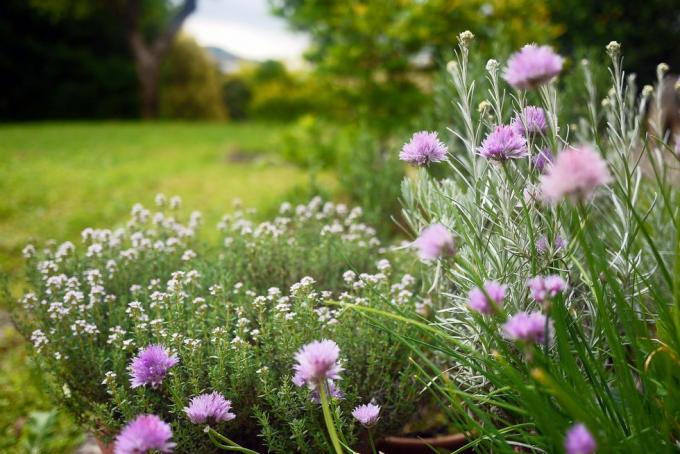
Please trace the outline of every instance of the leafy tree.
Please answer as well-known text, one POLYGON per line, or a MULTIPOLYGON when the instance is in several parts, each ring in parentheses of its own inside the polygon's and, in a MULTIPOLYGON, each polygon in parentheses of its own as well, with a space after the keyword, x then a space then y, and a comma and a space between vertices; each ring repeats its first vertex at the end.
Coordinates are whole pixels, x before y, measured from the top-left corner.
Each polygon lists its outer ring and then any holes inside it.
POLYGON ((680 2, 676 0, 649 0, 642 2, 635 0, 548 0, 552 18, 562 31, 558 39, 562 50, 571 54, 594 47, 601 54, 605 45, 612 40, 620 41, 624 47, 625 65, 628 71, 636 72, 645 83, 654 80, 656 65, 660 62, 667 62, 675 73, 680 72, 680 54, 677 47, 680 42, 680 2))
POLYGON ((498 38, 518 46, 530 41, 546 41, 559 31, 550 25, 548 11, 544 3, 531 0, 431 0, 426 2, 413 0, 269 0, 274 13, 286 19, 293 28, 310 33, 312 45, 306 57, 317 66, 318 74, 331 76, 333 83, 328 85, 337 93, 348 100, 350 106, 366 106, 365 112, 353 108, 352 116, 362 115, 373 125, 385 132, 415 117, 427 99, 422 95, 430 89, 431 76, 436 66, 455 45, 457 34, 468 28, 481 37, 483 43, 498 38))
POLYGON ((161 77, 160 104, 159 113, 161 117, 191 119, 224 119, 227 115, 221 95, 221 89, 220 74, 214 62, 198 44, 195 40, 188 36, 180 35, 175 41, 164 65, 161 77))
POLYGON ((125 42, 125 35, 118 23, 110 20, 110 15, 101 8, 90 8, 89 14, 65 14, 59 17, 33 6, 25 0, 3 0, 0 9, 0 40, 2 47, 0 54, 0 120, 25 120, 49 118, 91 118, 132 117, 137 115, 136 77, 134 66, 125 42))
POLYGON ((197 0, 183 0, 179 2, 171 0, 103 0, 99 3, 88 0, 30 0, 33 6, 56 17, 72 16, 81 17, 98 12, 103 8, 121 25, 127 42, 134 59, 139 88, 141 113, 144 118, 157 117, 159 104, 159 82, 162 63, 169 51, 175 37, 179 31, 184 20, 196 9, 197 0))

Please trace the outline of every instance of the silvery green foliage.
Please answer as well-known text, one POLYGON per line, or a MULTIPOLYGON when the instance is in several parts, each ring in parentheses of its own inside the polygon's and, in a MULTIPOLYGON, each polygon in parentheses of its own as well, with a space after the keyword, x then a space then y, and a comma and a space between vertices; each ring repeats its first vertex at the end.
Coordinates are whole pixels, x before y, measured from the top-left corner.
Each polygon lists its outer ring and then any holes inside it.
POLYGON ((313 401, 310 390, 292 385, 294 354, 304 343, 325 338, 332 339, 340 346, 343 371, 339 386, 345 397, 334 402, 342 431, 350 445, 357 445, 361 428, 351 417, 352 408, 373 399, 382 406, 385 416, 375 430, 377 435, 398 431, 421 399, 406 346, 395 341, 394 335, 413 336, 410 325, 387 323, 392 335, 354 311, 340 310, 337 301, 371 307, 397 307, 406 314, 416 312, 415 278, 395 273, 387 257, 379 255, 374 229, 361 223, 361 211, 315 199, 296 208, 284 203, 277 219, 257 224, 238 212, 220 221, 217 246, 202 241, 202 215, 194 211, 186 222, 181 221, 177 200, 158 196, 156 213, 136 204, 127 226, 116 229, 85 229, 81 246, 69 242, 39 250, 27 247, 29 290, 17 304, 14 314, 18 326, 34 345, 36 358, 63 404, 89 428, 108 438, 115 434, 122 425, 143 413, 154 413, 171 424, 178 452, 214 452, 202 427, 191 424, 182 410, 196 394, 218 391, 231 400, 236 419, 219 424, 217 429, 246 446, 273 452, 322 452, 326 444, 320 406, 313 401), (158 387, 131 388, 129 364, 139 350, 151 344, 161 344, 180 358, 158 387))
MULTIPOLYGON (((590 74, 590 63, 584 61, 577 70, 584 71, 588 118, 561 119, 558 102, 558 83, 554 81, 534 91, 509 91, 499 79, 500 65, 496 60, 488 62, 486 80, 470 80, 468 63, 469 45, 461 44, 455 60, 447 66, 457 96, 453 101, 456 117, 448 163, 448 176, 437 180, 423 169, 402 184, 403 215, 414 235, 432 223, 444 223, 457 237, 458 261, 438 262, 432 267, 430 290, 448 297, 438 314, 438 323, 459 341, 488 353, 495 347, 485 342, 480 325, 467 306, 467 293, 487 279, 494 279, 510 286, 504 306, 509 313, 536 309, 537 305, 528 295, 527 280, 537 274, 558 274, 569 280, 570 289, 564 300, 566 306, 586 328, 588 348, 606 352, 608 348, 598 327, 598 317, 608 317, 595 310, 587 276, 583 272, 583 253, 568 233, 569 207, 566 201, 553 207, 542 199, 539 188, 540 172, 531 166, 531 158, 547 147, 555 155, 571 145, 592 144, 607 160, 615 180, 588 204, 589 221, 599 225, 608 260, 629 303, 638 307, 640 319, 654 320, 655 313, 642 302, 651 287, 668 292, 668 282, 659 269, 672 269, 675 242, 678 195, 664 177, 669 165, 680 166, 677 158, 668 164, 672 138, 660 130, 659 121, 651 120, 651 135, 647 137, 645 113, 655 91, 650 87, 638 96, 634 76, 626 77, 621 67, 621 55, 612 55, 612 88, 600 102, 590 74), (506 124, 527 105, 538 105, 544 109, 548 125, 547 133, 529 139, 530 158, 499 163, 480 158, 478 148, 482 138, 498 124, 506 124), (649 223, 654 242, 643 239, 636 216, 649 223), (478 106, 473 106, 472 101, 481 90, 488 98, 478 106), (539 252, 536 242, 544 236, 549 246, 546 252, 539 252), (566 247, 555 246, 558 236, 566 240, 566 247), (642 162, 652 169, 644 176, 642 162)), ((452 365, 462 389, 488 389, 484 379, 478 373, 452 365)))

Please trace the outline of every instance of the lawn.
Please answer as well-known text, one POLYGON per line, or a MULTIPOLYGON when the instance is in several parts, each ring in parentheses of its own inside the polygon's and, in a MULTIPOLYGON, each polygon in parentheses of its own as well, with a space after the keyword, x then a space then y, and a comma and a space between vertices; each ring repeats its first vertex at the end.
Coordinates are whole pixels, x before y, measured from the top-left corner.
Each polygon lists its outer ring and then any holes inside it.
POLYGON ((308 178, 301 170, 281 163, 275 152, 283 125, 252 123, 232 124, 210 123, 174 123, 55 123, 20 125, 0 125, 0 194, 0 268, 14 272, 20 263, 20 250, 29 241, 43 242, 51 238, 61 241, 77 239, 81 230, 87 226, 109 227, 125 220, 132 205, 137 201, 150 206, 156 193, 176 194, 182 196, 185 210, 202 210, 207 222, 212 222, 231 209, 233 200, 239 197, 247 207, 270 208, 288 192, 307 184, 308 178))
MULTIPOLYGON (((126 221, 132 204, 139 202, 151 206, 156 192, 182 196, 185 213, 201 210, 208 225, 214 225, 221 215, 232 210, 232 201, 238 197, 245 206, 270 211, 285 197, 304 191, 310 181, 305 172, 282 162, 276 153, 280 135, 286 126, 260 123, 227 124, 219 123, 107 123, 59 123, 0 125, 0 270, 9 273, 13 289, 20 290, 21 249, 28 241, 42 244, 49 239, 77 241, 84 227, 111 227, 126 221)), ((34 371, 27 364, 26 347, 8 323, 6 315, 0 311, 0 449, 4 452, 24 452, 15 442, 22 431, 27 440, 26 417, 35 410, 49 410, 51 406, 34 371)), ((50 428, 63 435, 73 431, 68 419, 61 415, 50 428)), ((69 436, 49 448, 50 452, 59 452, 75 438, 69 436)), ((323 183, 332 184, 332 176, 322 175, 323 183)))

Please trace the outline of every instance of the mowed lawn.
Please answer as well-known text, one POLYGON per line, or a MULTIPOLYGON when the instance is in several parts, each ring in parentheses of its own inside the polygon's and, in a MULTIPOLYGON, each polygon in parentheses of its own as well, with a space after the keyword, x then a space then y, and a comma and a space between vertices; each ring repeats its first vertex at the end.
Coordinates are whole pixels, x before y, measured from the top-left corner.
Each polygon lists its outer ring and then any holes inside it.
POLYGON ((30 240, 42 245, 46 239, 75 241, 84 227, 113 227, 125 221, 133 204, 138 202, 151 207, 157 192, 182 196, 184 214, 194 210, 201 210, 211 231, 220 215, 232 210, 232 201, 238 197, 246 207, 270 208, 294 188, 306 185, 309 179, 303 171, 280 161, 276 151, 284 125, 258 123, 55 123, 0 126, 0 268, 14 275, 20 264, 20 250, 30 240))
MULTIPOLYGON (((22 248, 30 241, 42 246, 49 239, 79 243, 80 232, 86 227, 110 228, 122 225, 128 218, 132 205, 137 202, 153 208, 155 194, 180 195, 183 202, 181 215, 188 216, 191 211, 198 210, 204 214, 206 233, 218 234, 215 225, 222 214, 233 211, 233 199, 240 198, 245 206, 271 212, 287 195, 303 193, 309 181, 304 171, 284 163, 278 158, 277 148, 284 125, 257 123, 105 123, 59 123, 0 125, 0 270, 9 274, 12 291, 21 292, 22 248)), ((28 345, 9 324, 9 320, 0 303, 0 452, 39 452, 70 453, 82 439, 82 433, 62 411, 50 418, 36 411, 51 411, 55 406, 45 393, 42 375, 31 364, 28 354, 28 345), (28 440, 37 440, 37 445, 29 446, 28 440)), ((332 184, 331 175, 321 175, 322 184, 332 184)))

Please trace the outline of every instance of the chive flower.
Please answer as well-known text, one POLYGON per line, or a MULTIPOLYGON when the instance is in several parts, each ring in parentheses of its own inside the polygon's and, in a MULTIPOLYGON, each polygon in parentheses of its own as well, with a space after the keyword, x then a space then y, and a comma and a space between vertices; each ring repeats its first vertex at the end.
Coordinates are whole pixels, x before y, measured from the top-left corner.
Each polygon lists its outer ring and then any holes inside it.
POLYGON ((588 430, 585 425, 581 423, 577 423, 570 428, 566 434, 564 445, 567 454, 593 454, 597 448, 596 442, 593 436, 588 430))
POLYGON ((176 355, 171 355, 167 349, 160 345, 150 345, 139 352, 130 365, 131 377, 131 387, 136 388, 141 386, 150 385, 155 389, 160 385, 170 369, 177 364, 179 360, 176 355))
POLYGON ((191 422, 195 424, 212 424, 224 421, 228 421, 233 419, 237 416, 231 412, 231 401, 226 399, 223 395, 215 391, 216 392, 202 394, 191 399, 189 406, 183 409, 191 422))
POLYGON ((362 425, 367 428, 372 426, 376 424, 379 419, 380 410, 381 410, 380 406, 370 403, 368 404, 360 405, 355 408, 352 412, 352 416, 362 425))
POLYGON ((305 345, 296 353, 295 358, 298 363, 294 366, 295 374, 293 381, 297 386, 302 386, 306 384, 312 388, 315 388, 326 380, 337 380, 341 379, 339 374, 343 369, 339 363, 339 355, 340 351, 338 346, 333 340, 327 340, 315 341, 305 345))
POLYGON ((532 135, 536 135, 544 133, 547 129, 547 126, 544 109, 536 106, 526 106, 521 112, 516 114, 511 124, 515 132, 525 137, 532 135))
MULTIPOLYGON (((329 398, 333 399, 337 399, 341 400, 344 399, 344 394, 340 388, 336 384, 333 380, 327 380, 327 389, 329 398)), ((311 399, 315 404, 321 404, 320 390, 317 387, 312 390, 311 395, 311 399)))
POLYGON ((455 242, 452 234, 443 224, 433 224, 422 231, 419 237, 415 240, 414 245, 418 251, 420 258, 426 261, 433 261, 440 257, 455 255, 456 251, 455 242))
POLYGON ((399 156, 400 160, 404 161, 416 166, 426 166, 433 162, 439 162, 445 160, 448 150, 445 144, 439 140, 437 132, 420 131, 413 134, 412 139, 403 146, 399 156))
POLYGON ((140 415, 127 425, 123 429, 117 436, 115 441, 114 454, 143 454, 151 452, 171 453, 176 445, 175 443, 171 442, 172 436, 172 431, 170 425, 164 422, 157 416, 151 414, 146 415, 140 415))
POLYGON ((609 183, 611 179, 606 162, 598 153, 588 146, 577 148, 570 148, 559 153, 555 161, 541 178, 540 187, 542 193, 546 200, 555 203, 567 197, 573 200, 585 200, 592 196, 596 189, 609 183))
POLYGON ((545 276, 536 276, 528 280, 528 285, 533 299, 542 304, 545 300, 554 298, 557 294, 561 293, 566 289, 567 285, 566 281, 558 275, 549 275, 545 276))
POLYGON ((494 310, 494 306, 502 306, 504 298, 505 299, 507 286, 503 285, 496 281, 486 281, 483 286, 484 290, 476 287, 471 290, 469 294, 469 305, 471 309, 483 314, 491 314, 494 310), (488 301, 490 297, 492 301, 488 301), (486 297, 488 293, 489 298, 486 297))
MULTIPOLYGON (((543 254, 547 253, 550 249, 550 244, 547 236, 543 235, 537 240, 535 245, 536 249, 539 254, 543 254)), ((566 241, 558 233, 554 240, 553 247, 554 251, 558 251, 562 249, 566 246, 566 241)))
POLYGON ((564 60, 560 55, 556 54, 550 46, 539 46, 535 44, 528 44, 509 58, 503 77, 514 88, 527 90, 536 88, 549 82, 561 72, 563 66, 564 60))
POLYGON ((533 158, 532 161, 533 167, 537 170, 542 173, 547 170, 547 168, 551 165, 554 160, 554 156, 549 149, 546 148, 538 152, 533 158))
POLYGON ((545 341, 547 317, 540 312, 525 313, 527 312, 518 312, 507 321, 502 327, 505 337, 510 340, 531 343, 541 343, 545 341))
POLYGON ((478 150, 479 154, 488 159, 499 161, 504 161, 522 158, 528 155, 527 142, 525 137, 516 132, 512 126, 504 125, 499 125, 483 140, 478 150))

